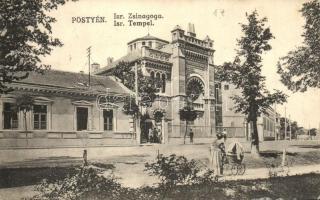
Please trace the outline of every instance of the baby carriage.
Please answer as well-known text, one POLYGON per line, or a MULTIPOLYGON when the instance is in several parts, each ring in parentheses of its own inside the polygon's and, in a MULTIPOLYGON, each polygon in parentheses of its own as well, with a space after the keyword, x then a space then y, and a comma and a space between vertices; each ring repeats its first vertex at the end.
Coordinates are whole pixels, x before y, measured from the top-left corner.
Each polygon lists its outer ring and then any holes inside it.
POLYGON ((231 170, 231 174, 234 175, 242 175, 245 173, 246 167, 244 163, 243 164, 244 153, 244 149, 242 145, 238 142, 232 142, 228 147, 226 151, 226 168, 228 168, 231 170))

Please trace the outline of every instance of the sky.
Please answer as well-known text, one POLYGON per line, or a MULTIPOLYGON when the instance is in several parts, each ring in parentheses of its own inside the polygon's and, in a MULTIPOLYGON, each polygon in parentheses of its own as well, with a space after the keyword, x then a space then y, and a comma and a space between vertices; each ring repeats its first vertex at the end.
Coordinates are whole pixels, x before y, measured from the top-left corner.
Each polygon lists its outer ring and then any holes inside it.
POLYGON ((214 42, 214 63, 218 65, 233 60, 235 55, 236 41, 241 35, 241 28, 239 24, 246 22, 246 12, 250 13, 256 9, 261 17, 267 17, 268 21, 265 25, 270 28, 275 38, 270 42, 272 50, 264 53, 262 74, 266 76, 266 85, 269 90, 279 89, 289 95, 288 102, 284 105, 276 105, 277 112, 284 116, 286 107, 286 115, 306 128, 320 128, 320 89, 311 89, 303 93, 292 93, 283 86, 277 73, 277 63, 280 57, 285 56, 287 52, 302 44, 302 38, 304 19, 299 11, 302 7, 304 0, 213 0, 209 1, 203 0, 198 1, 192 0, 164 0, 160 1, 134 0, 121 1, 97 0, 80 0, 76 2, 69 2, 57 10, 49 13, 58 20, 53 26, 53 36, 57 37, 64 43, 63 47, 55 48, 50 55, 44 58, 43 62, 51 65, 53 69, 78 72, 83 71, 88 71, 88 62, 86 49, 91 45, 91 62, 96 62, 103 66, 107 64, 107 57, 119 58, 127 53, 127 42, 148 34, 171 41, 171 31, 176 25, 180 25, 186 31, 188 23, 193 23, 198 38, 203 39, 208 35, 214 42), (128 21, 128 13, 149 14, 161 14, 163 18, 154 21, 154 26, 145 27, 129 26, 128 21), (105 17, 106 23, 72 23, 73 17, 98 17, 105 17), (125 16, 125 26, 118 27, 114 26, 114 13, 121 14, 125 16))

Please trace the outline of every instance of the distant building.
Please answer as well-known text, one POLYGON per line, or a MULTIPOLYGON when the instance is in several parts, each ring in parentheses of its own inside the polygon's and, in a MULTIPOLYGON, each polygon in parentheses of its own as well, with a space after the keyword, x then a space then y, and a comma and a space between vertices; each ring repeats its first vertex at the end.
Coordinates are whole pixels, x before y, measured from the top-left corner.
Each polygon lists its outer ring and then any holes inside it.
MULTIPOLYGON (((226 128, 228 133, 228 137, 241 138, 245 138, 250 141, 252 132, 252 124, 248 124, 246 120, 246 116, 241 113, 236 113, 234 110, 235 103, 230 97, 237 95, 241 95, 241 89, 236 89, 234 85, 228 83, 224 83, 216 82, 216 112, 217 110, 216 118, 217 130, 221 129, 226 128)), ((267 111, 268 114, 263 114, 258 118, 257 125, 259 136, 259 141, 270 140, 275 140, 279 139, 280 133, 280 114, 275 111, 271 106, 267 111)))

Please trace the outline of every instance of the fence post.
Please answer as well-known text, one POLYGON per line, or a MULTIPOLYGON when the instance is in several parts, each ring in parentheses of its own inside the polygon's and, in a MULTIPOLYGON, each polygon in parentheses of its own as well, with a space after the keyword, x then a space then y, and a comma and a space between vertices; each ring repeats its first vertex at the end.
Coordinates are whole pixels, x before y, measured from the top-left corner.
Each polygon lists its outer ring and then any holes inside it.
POLYGON ((281 167, 285 166, 286 156, 286 149, 283 149, 282 161, 281 165, 283 166, 281 167))

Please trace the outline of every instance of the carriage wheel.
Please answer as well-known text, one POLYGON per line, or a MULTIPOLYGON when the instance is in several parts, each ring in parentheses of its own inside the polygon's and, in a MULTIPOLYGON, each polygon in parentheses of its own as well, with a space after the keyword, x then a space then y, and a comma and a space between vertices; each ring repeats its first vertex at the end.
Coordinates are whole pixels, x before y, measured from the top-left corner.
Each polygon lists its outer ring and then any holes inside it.
POLYGON ((232 165, 231 168, 231 174, 233 175, 237 175, 238 173, 237 165, 232 165))
POLYGON ((238 165, 237 166, 238 174, 241 175, 243 175, 245 173, 246 169, 246 168, 245 164, 240 164, 238 165))

